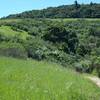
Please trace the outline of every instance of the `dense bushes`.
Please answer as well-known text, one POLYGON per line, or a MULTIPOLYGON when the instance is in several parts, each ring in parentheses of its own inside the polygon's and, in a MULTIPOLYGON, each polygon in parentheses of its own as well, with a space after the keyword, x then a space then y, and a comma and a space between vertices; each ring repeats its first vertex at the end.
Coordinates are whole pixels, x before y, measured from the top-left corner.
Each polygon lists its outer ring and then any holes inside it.
POLYGON ((71 52, 75 53, 76 51, 77 46, 78 42, 78 39, 76 33, 73 31, 66 30, 63 25, 57 25, 59 24, 55 25, 49 26, 49 29, 48 27, 46 35, 44 35, 45 40, 50 41, 57 44, 58 43, 59 44, 63 44, 62 47, 62 49, 63 47, 66 53, 67 51, 67 54, 69 50, 69 53, 71 52))
POLYGON ((92 61, 91 67, 94 69, 92 70, 97 72, 96 73, 100 78, 100 56, 92 56, 91 59, 91 63, 92 61))
POLYGON ((68 20, 68 21, 64 19, 65 20, 55 19, 56 20, 48 19, 36 19, 38 20, 30 19, 26 19, 16 22, 12 22, 2 23, 4 26, 8 26, 15 31, 19 32, 24 31, 28 33, 29 35, 26 39, 22 40, 20 35, 16 35, 12 37, 4 36, 1 31, 0 40, 0 55, 10 56, 20 58, 27 58, 27 57, 38 60, 46 60, 54 62, 61 64, 66 67, 67 66, 74 66, 74 70, 75 69, 80 72, 84 72, 93 73, 94 71, 95 70, 98 75, 99 76, 100 76, 100 72, 99 68, 100 64, 98 58, 99 60, 100 52, 100 39, 99 35, 100 21, 96 21, 82 19, 74 20, 68 20), (95 56, 95 60, 94 58, 95 56))
POLYGON ((95 27, 91 27, 89 31, 90 35, 98 37, 100 37, 100 29, 95 27))
POLYGON ((75 63, 75 67, 76 71, 81 72, 90 73, 94 70, 91 68, 91 61, 87 60, 82 60, 82 61, 75 63))
POLYGON ((25 41, 24 45, 27 51, 28 55, 28 57, 30 57, 34 59, 40 60, 44 59, 45 55, 44 55, 46 48, 44 43, 46 43, 44 41, 39 38, 29 38, 29 39, 25 41))
POLYGON ((78 72, 84 73, 83 72, 87 73, 91 73, 96 74, 99 78, 100 76, 100 57, 99 56, 95 56, 91 55, 93 56, 88 57, 90 56, 86 56, 87 58, 79 60, 76 64, 75 62, 75 70, 78 72))
POLYGON ((63 42, 67 42, 68 38, 69 31, 68 33, 65 28, 63 26, 59 25, 53 25, 49 27, 48 27, 46 35, 44 36, 46 40, 48 40, 55 43, 56 42, 60 42, 58 43, 63 42))
POLYGON ((27 40, 26 41, 24 44, 25 47, 28 54, 28 57, 38 60, 42 60, 46 59, 44 60, 55 62, 60 64, 64 66, 68 66, 66 65, 71 64, 74 62, 75 62, 75 57, 74 57, 71 55, 67 54, 64 52, 60 50, 58 50, 60 49, 51 43, 47 41, 42 40, 41 38, 35 37, 36 38, 31 38, 27 40))

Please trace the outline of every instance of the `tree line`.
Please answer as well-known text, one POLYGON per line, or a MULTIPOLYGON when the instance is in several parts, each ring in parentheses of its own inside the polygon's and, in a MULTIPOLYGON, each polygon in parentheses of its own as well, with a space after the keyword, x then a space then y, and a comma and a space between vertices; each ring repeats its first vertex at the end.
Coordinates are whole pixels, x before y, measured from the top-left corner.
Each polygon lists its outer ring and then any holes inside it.
POLYGON ((38 10, 27 11, 19 14, 16 14, 7 16, 7 18, 100 18, 100 4, 95 4, 97 3, 90 2, 90 4, 80 4, 76 1, 75 0, 74 4, 70 5, 64 5, 57 7, 50 7, 46 9, 38 10))

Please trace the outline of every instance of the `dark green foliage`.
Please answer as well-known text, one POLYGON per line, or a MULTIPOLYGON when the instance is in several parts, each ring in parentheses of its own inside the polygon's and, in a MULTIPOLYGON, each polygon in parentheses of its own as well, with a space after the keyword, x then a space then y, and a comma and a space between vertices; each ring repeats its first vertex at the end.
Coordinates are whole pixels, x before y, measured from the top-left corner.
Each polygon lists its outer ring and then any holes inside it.
POLYGON ((76 53, 76 50, 78 46, 78 41, 79 41, 77 36, 75 32, 73 31, 71 32, 70 33, 68 37, 68 47, 70 51, 71 52, 76 53))
POLYGON ((91 50, 89 46, 90 45, 85 44, 81 45, 83 44, 80 44, 77 49, 77 53, 82 56, 85 56, 86 54, 90 54, 91 50))
MULTIPOLYGON (((95 67, 95 66, 99 66, 99 62, 97 62, 97 60, 100 55, 100 38, 99 34, 100 30, 100 21, 98 20, 94 20, 88 19, 90 20, 80 19, 76 20, 72 19, 71 20, 61 19, 21 19, 20 21, 16 22, 10 22, 2 23, 3 26, 8 26, 12 28, 14 30, 18 32, 23 31, 28 32, 29 36, 24 40, 22 40, 20 35, 16 35, 12 37, 6 36, 4 36, 1 32, 0 39, 0 45, 2 42, 6 42, 4 45, 6 46, 7 41, 11 47, 13 47, 10 43, 14 45, 15 45, 14 49, 8 49, 7 47, 6 52, 11 56, 15 57, 17 56, 22 58, 22 56, 23 56, 38 60, 45 60, 55 62, 60 64, 66 67, 67 66, 71 67, 72 65, 77 71, 81 72, 85 72, 92 73, 95 69, 98 74, 99 77, 99 67, 95 67), (16 46, 16 44, 17 44, 21 45, 24 49, 20 48, 20 46, 16 46), (94 58, 95 56, 95 60, 94 58)), ((7 54, 3 52, 4 50, 2 51, 1 55, 7 54)), ((81 7, 77 8, 78 9, 81 7)))
POLYGON ((75 2, 75 7, 77 10, 80 6, 80 4, 78 4, 77 0, 75 0, 74 4, 75 2))
POLYGON ((100 18, 100 4, 93 3, 87 4, 79 4, 76 0, 75 3, 72 5, 65 5, 57 7, 50 7, 46 9, 38 10, 27 11, 22 13, 13 15, 10 15, 6 18, 100 18))
POLYGON ((61 48, 64 48, 65 52, 71 52, 75 53, 76 52, 76 48, 78 43, 78 39, 76 33, 73 31, 66 30, 62 24, 62 26, 57 24, 58 25, 53 25, 48 28, 47 30, 47 34, 44 36, 45 40, 48 40, 52 42, 58 44, 56 43, 60 44, 64 44, 62 45, 63 47, 61 48))
POLYGON ((45 39, 55 43, 57 42, 61 43, 59 42, 67 42, 68 38, 69 31, 68 33, 65 28, 63 26, 57 25, 53 25, 51 26, 47 29, 47 33, 44 37, 45 39))
POLYGON ((75 64, 75 68, 77 72, 79 72, 84 73, 82 72, 86 73, 90 73, 94 70, 93 69, 91 66, 91 61, 87 60, 83 60, 81 61, 80 61, 75 64))
POLYGON ((100 37, 100 29, 95 27, 91 27, 89 31, 90 33, 90 35, 100 37))
POLYGON ((29 39, 25 42, 25 47, 27 51, 29 59, 30 57, 37 60, 43 60, 45 57, 45 52, 47 48, 46 48, 44 43, 46 43, 39 38, 34 39, 36 38, 31 38, 29 39))
MULTIPOLYGON (((93 70, 91 71, 96 70, 96 72, 99 78, 100 76, 100 56, 98 55, 99 56, 92 55, 91 59, 92 65, 91 63, 91 67, 93 70)), ((100 51, 100 48, 99 49, 100 51)))

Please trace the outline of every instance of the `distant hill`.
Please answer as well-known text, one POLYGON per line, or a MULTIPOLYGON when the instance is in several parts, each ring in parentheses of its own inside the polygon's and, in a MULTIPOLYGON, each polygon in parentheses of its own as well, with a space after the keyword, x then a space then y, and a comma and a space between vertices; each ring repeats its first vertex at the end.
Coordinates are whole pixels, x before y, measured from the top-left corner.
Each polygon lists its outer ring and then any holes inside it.
POLYGON ((7 16, 7 18, 100 18, 100 4, 92 3, 92 2, 89 4, 78 4, 76 1, 75 4, 71 5, 64 5, 56 7, 50 7, 46 9, 38 10, 27 11, 19 14, 16 14, 7 16))

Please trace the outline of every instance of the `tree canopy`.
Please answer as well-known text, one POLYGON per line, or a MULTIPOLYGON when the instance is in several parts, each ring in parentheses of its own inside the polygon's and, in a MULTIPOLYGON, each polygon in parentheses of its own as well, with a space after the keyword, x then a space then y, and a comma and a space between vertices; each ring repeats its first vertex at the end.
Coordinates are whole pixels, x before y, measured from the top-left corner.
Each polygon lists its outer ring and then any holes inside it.
POLYGON ((97 3, 90 2, 90 4, 80 4, 76 1, 75 0, 74 4, 70 5, 64 5, 56 7, 50 7, 46 9, 38 10, 27 11, 19 14, 10 15, 6 18, 100 18, 100 4, 95 4, 97 3))

